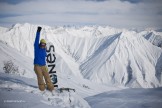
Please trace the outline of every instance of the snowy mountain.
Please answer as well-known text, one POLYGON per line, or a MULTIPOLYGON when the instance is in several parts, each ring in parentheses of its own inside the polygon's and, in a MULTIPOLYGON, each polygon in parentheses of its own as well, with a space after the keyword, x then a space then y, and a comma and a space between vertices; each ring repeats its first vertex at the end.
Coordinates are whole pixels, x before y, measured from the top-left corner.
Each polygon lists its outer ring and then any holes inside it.
MULTIPOLYGON (((162 48, 162 32, 148 31, 142 31, 145 33, 143 34, 144 38, 145 38, 154 45, 162 48)), ((141 33, 142 35, 142 32, 141 33)))
MULTIPOLYGON (((146 88, 151 87, 157 87, 161 86, 161 72, 162 66, 158 64, 162 62, 161 56, 162 50, 152 44, 146 39, 142 36, 147 35, 147 32, 142 32, 138 33, 134 31, 130 31, 125 29, 118 29, 106 26, 105 27, 99 26, 94 26, 74 27, 76 26, 68 27, 51 27, 42 25, 43 29, 41 34, 42 38, 45 38, 48 42, 52 42, 56 49, 56 55, 57 59, 56 64, 56 71, 62 75, 64 74, 68 76, 68 75, 82 79, 87 79, 93 82, 101 83, 107 85, 113 85, 133 87, 142 87, 146 88)), ((38 26, 26 23, 24 24, 17 24, 10 29, 6 29, 0 30, 0 40, 6 43, 10 46, 17 50, 24 55, 30 57, 28 58, 33 58, 33 44, 37 27, 38 26)))
POLYGON ((41 25, 43 29, 41 33, 41 37, 54 44, 56 52, 56 69, 58 76, 58 83, 59 87, 67 87, 74 88, 77 92, 65 92, 61 93, 55 92, 54 97, 48 90, 44 93, 40 92, 38 88, 36 76, 33 69, 33 47, 36 29, 38 25, 34 25, 26 23, 24 24, 17 24, 10 28, 0 27, 0 100, 1 107, 17 108, 21 107, 26 108, 30 107, 31 108, 73 108, 103 108, 126 107, 139 108, 152 107, 161 108, 162 98, 161 88, 153 88, 154 87, 160 87, 162 83, 162 77, 161 73, 162 67, 162 51, 151 39, 158 43, 160 39, 152 38, 157 36, 162 37, 161 32, 157 31, 143 31, 139 32, 123 29, 118 29, 110 27, 94 26, 74 27, 76 26, 66 27, 52 27, 41 25), (18 72, 15 74, 6 74, 3 68, 6 61, 12 61, 18 68, 18 72), (138 89, 127 89, 129 87, 138 87, 138 89), (152 88, 154 89, 141 89, 143 88, 152 88), (148 34, 152 32, 152 35, 148 34))
POLYGON ((108 83, 121 84, 128 85, 132 87, 149 87, 153 86, 157 87, 158 85, 158 81, 155 75, 156 71, 155 70, 155 66, 159 57, 161 53, 161 49, 158 48, 154 46, 144 39, 143 37, 136 35, 136 33, 127 32, 123 32, 121 33, 107 38, 102 44, 101 48, 98 48, 98 49, 93 56, 89 58, 86 62, 81 65, 81 69, 84 76, 89 79, 99 82, 103 83, 110 82, 108 83))

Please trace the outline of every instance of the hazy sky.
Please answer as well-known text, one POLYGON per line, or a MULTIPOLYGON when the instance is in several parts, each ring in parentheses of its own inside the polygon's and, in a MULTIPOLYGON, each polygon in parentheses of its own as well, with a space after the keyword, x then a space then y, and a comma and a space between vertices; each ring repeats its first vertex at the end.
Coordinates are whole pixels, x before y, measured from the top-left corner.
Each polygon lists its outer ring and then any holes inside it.
POLYGON ((162 0, 0 0, 0 26, 6 26, 8 27, 16 23, 23 23, 42 24, 51 26, 60 25, 109 25, 114 27, 127 28, 131 28, 154 27, 158 27, 162 28, 162 0))

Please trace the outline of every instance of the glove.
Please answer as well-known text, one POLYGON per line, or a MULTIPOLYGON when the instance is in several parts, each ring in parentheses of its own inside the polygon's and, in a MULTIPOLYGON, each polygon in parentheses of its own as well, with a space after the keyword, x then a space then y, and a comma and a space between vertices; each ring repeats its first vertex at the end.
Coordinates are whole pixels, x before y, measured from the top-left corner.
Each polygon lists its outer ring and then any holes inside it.
POLYGON ((38 32, 40 32, 42 28, 43 27, 38 26, 37 31, 38 32))

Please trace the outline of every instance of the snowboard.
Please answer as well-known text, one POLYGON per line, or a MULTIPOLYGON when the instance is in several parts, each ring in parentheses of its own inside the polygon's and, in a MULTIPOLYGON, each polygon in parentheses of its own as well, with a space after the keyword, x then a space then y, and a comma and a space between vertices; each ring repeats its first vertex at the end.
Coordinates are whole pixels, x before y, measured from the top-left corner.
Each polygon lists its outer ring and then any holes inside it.
POLYGON ((55 53, 55 49, 54 45, 50 42, 48 42, 46 46, 46 51, 47 55, 46 58, 46 62, 48 70, 49 75, 51 79, 52 84, 53 82, 54 87, 58 87, 57 81, 58 83, 57 76, 55 69, 56 63, 55 65, 56 58, 55 53))
POLYGON ((68 91, 68 92, 72 91, 75 92, 75 89, 69 88, 63 88, 65 87, 61 88, 58 89, 61 94, 63 91, 68 91))

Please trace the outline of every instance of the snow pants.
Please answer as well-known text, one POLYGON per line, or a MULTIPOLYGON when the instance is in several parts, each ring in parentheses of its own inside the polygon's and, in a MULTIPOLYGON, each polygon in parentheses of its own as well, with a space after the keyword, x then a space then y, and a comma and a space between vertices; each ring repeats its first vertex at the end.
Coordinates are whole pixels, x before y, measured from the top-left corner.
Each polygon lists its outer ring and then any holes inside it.
POLYGON ((47 67, 45 66, 34 65, 34 70, 37 76, 38 84, 40 90, 43 91, 46 89, 46 85, 47 87, 47 89, 51 91, 54 90, 54 86, 51 81, 51 79, 49 75, 47 67), (46 84, 44 83, 46 82, 46 84), (45 82, 44 81, 45 79, 45 82))

